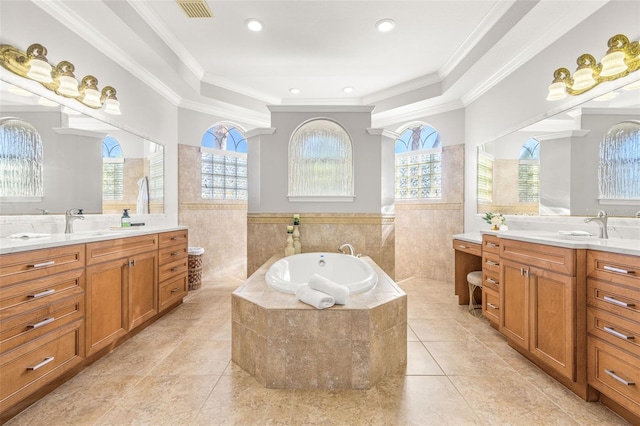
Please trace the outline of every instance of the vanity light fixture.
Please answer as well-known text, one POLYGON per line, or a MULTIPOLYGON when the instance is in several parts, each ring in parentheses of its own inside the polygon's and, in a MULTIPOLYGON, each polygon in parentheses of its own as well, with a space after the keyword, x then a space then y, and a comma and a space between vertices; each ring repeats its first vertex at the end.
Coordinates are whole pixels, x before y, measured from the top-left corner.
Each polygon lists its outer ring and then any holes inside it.
POLYGON ((630 42, 626 35, 618 34, 609 39, 607 44, 609 48, 601 63, 597 63, 596 58, 589 54, 583 54, 577 60, 577 68, 572 78, 570 71, 565 68, 559 68, 553 73, 554 79, 548 90, 547 100, 559 100, 565 98, 567 94, 574 96, 582 94, 603 82, 618 79, 640 69, 640 45, 639 41, 630 42))
POLYGON ((74 74, 75 68, 73 64, 68 61, 62 61, 53 67, 46 59, 47 49, 39 44, 31 44, 24 53, 11 45, 0 44, 0 65, 18 76, 37 81, 49 90, 61 96, 74 99, 91 108, 99 109, 105 106, 105 113, 112 114, 120 114, 119 102, 116 97, 116 90, 110 86, 105 87, 101 93, 97 87, 98 79, 90 74, 83 78, 79 84, 74 74))

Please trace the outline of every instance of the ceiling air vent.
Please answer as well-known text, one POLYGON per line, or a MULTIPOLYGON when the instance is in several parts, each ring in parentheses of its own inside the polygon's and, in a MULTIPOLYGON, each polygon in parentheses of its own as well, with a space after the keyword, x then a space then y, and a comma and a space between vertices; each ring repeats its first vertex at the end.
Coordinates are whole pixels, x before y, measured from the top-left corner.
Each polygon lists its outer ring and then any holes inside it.
POLYGON ((214 16, 204 0, 176 0, 177 2, 188 17, 193 18, 209 18, 214 16))

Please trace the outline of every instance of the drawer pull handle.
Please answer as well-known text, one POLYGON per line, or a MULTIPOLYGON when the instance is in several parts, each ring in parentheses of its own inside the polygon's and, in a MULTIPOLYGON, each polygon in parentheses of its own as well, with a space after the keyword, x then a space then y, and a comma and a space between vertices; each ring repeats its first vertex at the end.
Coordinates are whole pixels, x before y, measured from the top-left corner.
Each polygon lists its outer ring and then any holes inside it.
POLYGON ((34 371, 53 361, 56 358, 52 357, 46 357, 43 361, 39 363, 34 366, 27 367, 26 369, 30 371, 34 371))
POLYGON ((494 266, 498 266, 498 263, 488 260, 485 262, 489 265, 494 266))
POLYGON ((495 310, 498 310, 499 308, 499 307, 491 303, 487 302, 487 306, 495 310))
POLYGON ((495 279, 487 278, 486 280, 487 282, 492 284, 499 285, 499 282, 494 280, 495 279))
POLYGON ((619 306, 626 307, 633 307, 636 305, 632 303, 627 303, 608 296, 605 296, 603 299, 608 302, 612 303, 619 306))
POLYGON ((498 248, 498 245, 493 243, 487 243, 486 245, 489 247, 494 248, 498 248))
POLYGON ((634 271, 626 270, 619 268, 614 267, 606 265, 602 267, 604 268, 602 269, 609 271, 616 272, 624 274, 633 274, 636 272, 634 271))
POLYGON ((176 256, 180 254, 182 252, 178 251, 173 251, 175 252, 171 252, 170 256, 176 256))
POLYGON ((50 289, 39 293, 31 294, 33 295, 29 295, 26 297, 34 298, 38 298, 53 294, 57 290, 53 289, 50 289))
POLYGON ((175 289, 174 287, 171 291, 171 293, 174 293, 178 291, 179 289, 177 286, 175 289))
POLYGON ((31 265, 30 266, 34 268, 38 268, 48 266, 54 265, 56 261, 52 260, 51 261, 41 262, 43 263, 38 263, 31 265))
POLYGON ((178 240, 182 238, 181 236, 173 236, 175 237, 171 237, 171 241, 173 241, 178 240))
POLYGON ((49 317, 51 318, 47 318, 42 321, 39 322, 32 325, 28 325, 27 327, 33 329, 41 327, 47 324, 51 323, 55 321, 55 318, 53 317, 49 317))
POLYGON ((179 267, 174 267, 170 269, 170 272, 174 272, 179 270, 181 268, 179 267))
POLYGON ((604 369, 605 373, 607 374, 619 382, 627 386, 631 386, 635 385, 635 382, 629 381, 626 380, 614 373, 616 372, 609 370, 604 369))
POLYGON ((628 336, 622 333, 621 333, 610 327, 604 327, 603 329, 607 332, 615 336, 623 339, 628 340, 634 339, 634 336, 628 336))
POLYGON ((463 249, 467 249, 468 247, 464 245, 459 245, 459 248, 463 249))

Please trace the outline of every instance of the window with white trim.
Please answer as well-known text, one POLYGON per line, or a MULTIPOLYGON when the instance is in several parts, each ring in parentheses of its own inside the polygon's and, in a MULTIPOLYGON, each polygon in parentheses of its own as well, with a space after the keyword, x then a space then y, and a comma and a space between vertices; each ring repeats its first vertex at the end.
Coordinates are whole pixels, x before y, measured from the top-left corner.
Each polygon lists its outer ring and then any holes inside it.
POLYGON ((442 185, 441 180, 442 149, 439 134, 434 128, 424 123, 414 123, 400 132, 400 137, 396 140, 395 149, 395 196, 396 200, 435 199, 441 198, 442 185))
POLYGON ((216 200, 247 200, 248 196, 247 163, 247 142, 242 131, 234 125, 227 123, 217 123, 206 131, 202 138, 201 147, 202 198, 216 200))
POLYGON ((103 138, 102 152, 103 160, 103 182, 102 186, 103 192, 103 201, 120 201, 124 199, 124 156, 120 145, 116 139, 110 136, 103 138))
POLYGON ((539 202, 540 186, 540 180, 539 176, 540 168, 540 162, 539 158, 540 152, 540 144, 537 139, 533 138, 524 143, 519 154, 518 173, 518 198, 520 203, 535 203, 539 202))

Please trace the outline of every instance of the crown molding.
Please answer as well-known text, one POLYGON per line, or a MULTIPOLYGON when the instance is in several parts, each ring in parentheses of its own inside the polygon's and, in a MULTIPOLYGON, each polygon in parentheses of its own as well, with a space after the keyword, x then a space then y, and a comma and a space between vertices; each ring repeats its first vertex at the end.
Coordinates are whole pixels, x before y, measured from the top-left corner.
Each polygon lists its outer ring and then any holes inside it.
POLYGON ((419 89, 435 84, 439 83, 442 81, 437 72, 413 79, 382 90, 362 97, 362 103, 367 104, 374 104, 392 97, 399 96, 411 91, 419 89))
POLYGON ((564 131, 543 134, 533 137, 539 141, 548 140, 553 140, 569 138, 578 137, 584 137, 591 131, 587 130, 568 130, 564 131))
POLYGON ((402 122, 406 122, 420 119, 426 117, 451 111, 463 108, 465 107, 460 100, 455 100, 450 102, 436 105, 423 106, 418 103, 378 113, 372 113, 372 122, 375 127, 385 127, 402 122))
POLYGON ((360 113, 364 112, 371 113, 375 106, 363 105, 287 105, 266 105, 270 112, 323 112, 321 113, 330 112, 347 112, 360 113))
POLYGON ((268 127, 270 124, 270 114, 250 110, 238 107, 234 105, 218 101, 212 101, 212 103, 204 103, 183 99, 177 107, 216 116, 226 120, 233 120, 253 125, 257 127, 268 127))

